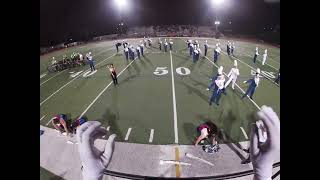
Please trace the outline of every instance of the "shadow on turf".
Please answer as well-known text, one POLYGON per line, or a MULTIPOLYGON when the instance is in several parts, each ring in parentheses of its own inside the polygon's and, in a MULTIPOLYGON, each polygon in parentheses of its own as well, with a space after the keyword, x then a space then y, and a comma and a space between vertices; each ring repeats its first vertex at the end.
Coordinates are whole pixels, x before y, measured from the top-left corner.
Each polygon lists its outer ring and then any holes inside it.
POLYGON ((210 103, 209 102, 209 98, 208 96, 201 93, 201 91, 189 85, 182 81, 178 81, 178 83, 184 85, 187 89, 189 94, 194 93, 197 95, 206 102, 210 103))
POLYGON ((116 134, 117 135, 117 139, 119 140, 123 140, 124 139, 122 133, 121 133, 119 125, 118 126, 117 122, 119 119, 120 118, 116 115, 117 113, 118 115, 118 111, 115 115, 115 113, 114 113, 108 108, 107 107, 103 115, 102 116, 103 119, 101 120, 107 121, 107 125, 110 126, 110 130, 109 131, 116 134))
POLYGON ((153 64, 147 56, 146 54, 144 57, 144 58, 148 64, 149 63, 153 68, 155 66, 153 64))

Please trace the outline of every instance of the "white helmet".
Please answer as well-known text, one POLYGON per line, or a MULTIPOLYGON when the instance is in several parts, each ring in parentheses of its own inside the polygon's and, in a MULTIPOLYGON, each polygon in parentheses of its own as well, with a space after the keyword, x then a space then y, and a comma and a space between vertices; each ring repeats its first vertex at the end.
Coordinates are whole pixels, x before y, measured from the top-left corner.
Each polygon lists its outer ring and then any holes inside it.
POLYGON ((260 73, 260 69, 258 67, 256 71, 259 75, 260 73))

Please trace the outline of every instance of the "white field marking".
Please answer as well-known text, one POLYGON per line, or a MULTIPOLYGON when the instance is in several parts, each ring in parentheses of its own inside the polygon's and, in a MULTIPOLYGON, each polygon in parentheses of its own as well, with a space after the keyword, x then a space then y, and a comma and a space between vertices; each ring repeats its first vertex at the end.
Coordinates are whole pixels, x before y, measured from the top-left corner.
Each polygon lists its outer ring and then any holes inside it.
POLYGON ((131 132, 132 128, 128 128, 127 135, 126 133, 125 140, 127 141, 131 132))
POLYGON ((40 75, 40 79, 47 75, 45 72, 44 74, 42 74, 40 75))
MULTIPOLYGON (((247 94, 248 99, 260 110, 262 109, 257 105, 255 101, 254 101, 250 98, 249 97, 247 94)), ((210 60, 206 57, 205 57, 208 61, 212 63, 217 69, 219 67, 210 60)), ((241 90, 244 95, 245 93, 245 92, 240 86, 239 87, 237 83, 234 84, 241 90)), ((224 71, 223 73, 227 76, 227 75, 224 71)))
POLYGON ((88 77, 96 73, 98 71, 96 70, 92 71, 93 72, 89 71, 88 71, 83 74, 83 77, 88 77))
POLYGON ((110 126, 108 126, 106 130, 109 131, 110 130, 110 126))
POLYGON ((149 142, 150 143, 153 141, 154 129, 151 129, 150 133, 149 142))
POLYGON ((177 117, 176 102, 175 90, 174 77, 173 69, 172 58, 172 54, 170 50, 170 58, 171 68, 172 84, 173 101, 173 105, 174 117, 174 129, 175 139, 175 143, 178 144, 178 134, 177 121, 177 117))
MULTIPOLYGON (((235 59, 246 65, 252 69, 252 70, 256 72, 256 68, 255 70, 253 67, 246 63, 237 58, 233 57, 235 59)), ((261 73, 262 76, 271 81, 271 82, 279 87, 281 87, 277 84, 271 79, 265 75, 264 75, 261 73)), ((228 54, 222 51, 220 52, 224 53, 226 55, 228 54)))
MULTIPOLYGON (((110 82, 98 95, 89 105, 83 112, 80 116, 79 118, 81 118, 89 109, 96 101, 107 89, 112 83, 114 81, 110 81, 110 82)), ((134 62, 137 57, 127 65, 117 76, 118 77, 134 62)))
POLYGON ((53 119, 49 120, 49 122, 45 125, 48 126, 49 124, 52 120, 53 119))
POLYGON ((53 78, 65 71, 66 69, 62 71, 61 71, 55 75, 45 81, 40 84, 40 86, 44 84, 53 78))
MULTIPOLYGON (((49 99, 55 94, 57 93, 66 86, 76 79, 81 76, 81 74, 71 80, 67 83, 61 87, 56 91, 48 97, 43 101, 40 103, 40 106, 49 99)), ((109 59, 114 56, 116 55, 114 54, 112 55, 107 58, 96 64, 96 66, 108 59, 109 59)))
POLYGON ((244 127, 240 127, 240 129, 241 129, 243 134, 246 139, 248 139, 248 137, 244 129, 242 128, 244 127))
POLYGON ((40 118, 40 121, 46 116, 45 114, 44 116, 40 118))

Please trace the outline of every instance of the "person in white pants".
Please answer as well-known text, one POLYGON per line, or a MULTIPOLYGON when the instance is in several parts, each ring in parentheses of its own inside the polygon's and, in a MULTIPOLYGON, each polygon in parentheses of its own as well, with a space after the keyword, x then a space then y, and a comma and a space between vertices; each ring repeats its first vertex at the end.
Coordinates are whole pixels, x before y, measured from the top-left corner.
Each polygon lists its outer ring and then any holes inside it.
POLYGON ((267 58, 267 49, 265 49, 265 51, 263 55, 262 65, 264 65, 267 58))
POLYGON ((237 67, 237 60, 234 60, 234 68, 231 68, 231 69, 228 75, 227 75, 229 79, 228 80, 225 84, 225 90, 231 81, 232 81, 232 88, 234 91, 234 86, 236 82, 237 78, 239 75, 239 69, 237 67))

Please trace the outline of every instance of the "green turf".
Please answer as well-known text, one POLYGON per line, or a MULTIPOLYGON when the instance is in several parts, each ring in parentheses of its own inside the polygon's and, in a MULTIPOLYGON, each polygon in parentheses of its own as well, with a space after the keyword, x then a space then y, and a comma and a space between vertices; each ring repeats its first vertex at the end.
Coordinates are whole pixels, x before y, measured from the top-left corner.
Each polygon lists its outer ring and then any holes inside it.
MULTIPOLYGON (((124 141, 128 128, 133 128, 127 142, 149 144, 150 129, 154 129, 154 138, 151 144, 174 144, 175 140, 172 83, 170 57, 170 53, 160 52, 156 43, 158 39, 154 38, 153 43, 156 48, 145 48, 145 56, 129 65, 130 61, 126 61, 120 47, 120 52, 114 56, 115 48, 112 41, 101 42, 67 50, 62 50, 40 57, 40 74, 45 73, 46 66, 51 60, 51 56, 60 57, 65 53, 70 54, 74 51, 86 53, 90 50, 93 54, 97 65, 97 73, 89 77, 80 76, 73 80, 70 73, 90 69, 86 66, 64 71, 59 74, 51 73, 40 79, 40 83, 45 83, 40 86, 40 109, 40 117, 47 115, 39 123, 45 126, 55 113, 66 113, 72 120, 81 114, 111 81, 111 77, 104 65, 112 62, 115 66, 118 74, 127 67, 118 78, 119 86, 115 87, 111 84, 84 114, 90 120, 100 120, 105 128, 110 126, 110 131, 118 134, 117 141, 124 141), (153 74, 157 67, 166 67, 167 74, 160 76, 153 74), (44 102, 42 102, 59 89, 57 93, 44 102), (68 86, 62 87, 69 82, 68 86), (46 82, 51 77, 54 77, 46 82)), ((198 62, 193 63, 186 48, 185 39, 174 39, 174 48, 172 54, 172 58, 177 114, 178 139, 180 144, 192 144, 196 135, 196 128, 200 123, 209 121, 213 123, 221 130, 228 141, 242 141, 246 140, 240 128, 241 127, 250 135, 250 124, 254 121, 253 114, 258 110, 248 98, 241 100, 242 92, 237 88, 233 91, 230 84, 227 90, 227 95, 222 95, 219 106, 214 105, 209 106, 208 101, 213 93, 206 90, 212 76, 217 73, 217 69, 211 62, 213 53, 211 48, 208 53, 209 60, 202 57, 198 62), (180 67, 187 68, 192 72, 186 76, 179 75, 175 70, 180 67)), ((252 77, 250 65, 254 69, 258 67, 263 71, 270 72, 276 74, 277 70, 267 65, 262 66, 260 61, 254 64, 249 56, 253 54, 256 44, 245 42, 236 41, 235 56, 244 63, 238 62, 240 73, 237 83, 245 92, 248 86, 242 82, 252 77)), ((274 84, 272 80, 262 79, 253 99, 259 106, 270 105, 280 116, 280 87, 274 84)), ((267 60, 268 64, 277 68, 280 66, 280 49, 259 44, 261 55, 266 46, 268 50, 268 55, 272 60, 267 60)), ((224 72, 228 73, 233 66, 233 58, 222 53, 217 64, 224 66, 224 72)), ((223 52, 226 51, 226 40, 220 40, 223 52)), ((139 44, 140 39, 129 39, 130 44, 139 44)), ((217 41, 213 39, 208 39, 209 45, 214 45, 217 41)), ((204 39, 199 39, 202 51, 204 53, 203 45, 204 39)), ((257 58, 261 60, 262 56, 257 58)))
POLYGON ((61 177, 56 175, 45 169, 41 167, 40 168, 40 180, 65 180, 61 177))

